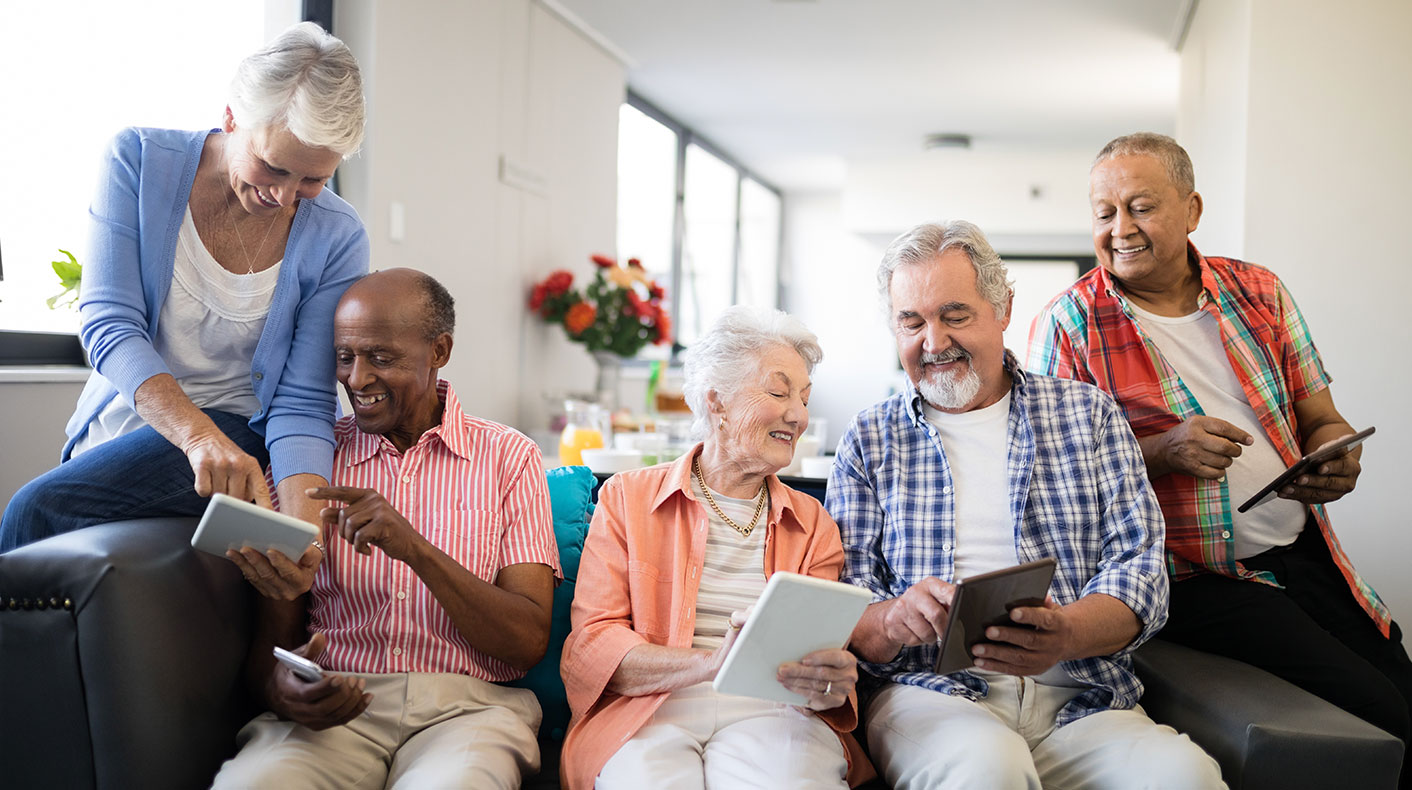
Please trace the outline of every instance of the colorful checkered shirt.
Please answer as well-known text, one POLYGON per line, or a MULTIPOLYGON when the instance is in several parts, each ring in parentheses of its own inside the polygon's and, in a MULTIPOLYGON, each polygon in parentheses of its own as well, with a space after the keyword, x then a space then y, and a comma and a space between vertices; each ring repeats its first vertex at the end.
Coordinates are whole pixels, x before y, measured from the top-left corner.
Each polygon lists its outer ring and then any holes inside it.
MULTIPOLYGON (((1036 317, 1030 331, 1028 368, 1034 372, 1076 379, 1096 385, 1116 398, 1137 437, 1164 433, 1192 416, 1205 414, 1198 402, 1135 319, 1132 308, 1102 267, 1092 270, 1056 298, 1036 317)), ((1286 464, 1292 464, 1302 455, 1294 403, 1328 388, 1330 381, 1300 311, 1278 277, 1261 266, 1227 258, 1204 257, 1189 244, 1189 256, 1198 266, 1202 281, 1197 307, 1217 319, 1227 356, 1262 427, 1286 464)), ((1205 571, 1274 584, 1272 574, 1247 570, 1234 556, 1233 509, 1226 480, 1209 480, 1172 472, 1152 481, 1167 522, 1167 567, 1177 581, 1205 571)), ((1335 560, 1357 600, 1387 635, 1391 614, 1372 588, 1357 574, 1333 532, 1323 505, 1310 508, 1335 560)))
MULTIPOLYGON (((1008 505, 1020 562, 1052 557, 1059 563, 1049 594, 1062 605, 1088 594, 1105 593, 1129 606, 1143 626, 1131 644, 1114 655, 1063 662, 1069 677, 1089 687, 1059 710, 1059 726, 1099 710, 1133 708, 1143 691, 1128 653, 1158 630, 1167 618, 1168 578, 1162 563, 1162 516, 1146 476, 1140 449, 1114 400, 1093 386, 1044 376, 1026 375, 1007 351, 1005 364, 1013 377, 1007 448, 1008 497, 995 499, 997 508, 1008 505)), ((921 398, 910 384, 906 390, 858 414, 843 437, 827 488, 827 509, 839 524, 846 554, 842 580, 870 590, 878 601, 895 598, 926 577, 954 579, 955 507, 951 468, 938 432, 924 417, 921 398)), ((986 680, 969 672, 935 675, 936 644, 904 648, 894 660, 884 663, 859 662, 864 671, 879 678, 975 699, 989 693, 986 680)))

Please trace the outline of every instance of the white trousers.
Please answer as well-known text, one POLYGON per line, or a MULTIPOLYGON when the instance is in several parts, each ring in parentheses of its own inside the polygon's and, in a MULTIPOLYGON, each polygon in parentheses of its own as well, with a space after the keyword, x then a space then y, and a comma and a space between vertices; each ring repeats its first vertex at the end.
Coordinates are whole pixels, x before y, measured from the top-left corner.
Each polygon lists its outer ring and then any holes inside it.
POLYGON ((542 713, 530 690, 508 688, 458 674, 407 674, 358 674, 367 680, 365 691, 374 695, 367 711, 345 725, 317 731, 266 713, 250 721, 238 734, 239 753, 224 764, 212 787, 222 790, 250 788, 405 789, 476 788, 518 790, 522 775, 539 771, 539 752, 536 734, 542 713))
POLYGON ((1048 788, 1052 790, 1135 790, 1139 788, 1225 788, 1217 763, 1186 736, 1152 721, 1141 709, 1100 711, 1056 729, 1054 720, 1060 708, 1083 689, 1042 685, 1027 677, 989 675, 990 695, 978 702, 911 685, 889 684, 869 701, 866 719, 868 744, 873 764, 895 790, 918 790, 936 788, 1048 788))
POLYGON ((757 788, 825 788, 844 790, 847 762, 842 744, 832 729, 812 712, 790 705, 716 693, 707 682, 673 692, 644 726, 611 757, 596 779, 595 790, 640 790, 644 788, 669 788, 673 790, 757 788))

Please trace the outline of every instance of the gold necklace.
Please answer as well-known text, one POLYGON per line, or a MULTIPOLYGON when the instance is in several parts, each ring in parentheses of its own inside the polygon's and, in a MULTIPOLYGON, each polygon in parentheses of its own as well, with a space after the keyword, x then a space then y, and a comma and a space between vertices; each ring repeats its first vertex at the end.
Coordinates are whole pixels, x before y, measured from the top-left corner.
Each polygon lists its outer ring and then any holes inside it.
POLYGON ((727 525, 745 537, 749 536, 759 521, 768 495, 768 488, 767 481, 762 484, 754 514, 749 524, 743 528, 737 524, 724 513, 714 500, 701 472, 698 456, 693 459, 693 472, 702 489, 711 508, 727 525))
MULTIPOLYGON (((228 140, 223 144, 222 155, 223 159, 222 166, 222 173, 226 174, 222 177, 220 187, 227 209, 226 217, 235 234, 246 261, 248 269, 247 274, 254 274, 254 264, 244 243, 238 227, 235 222, 225 179, 229 177, 227 150, 224 146, 229 144, 228 140)), ((275 222, 279 219, 278 212, 269 223, 257 251, 256 260, 261 253, 275 222)))

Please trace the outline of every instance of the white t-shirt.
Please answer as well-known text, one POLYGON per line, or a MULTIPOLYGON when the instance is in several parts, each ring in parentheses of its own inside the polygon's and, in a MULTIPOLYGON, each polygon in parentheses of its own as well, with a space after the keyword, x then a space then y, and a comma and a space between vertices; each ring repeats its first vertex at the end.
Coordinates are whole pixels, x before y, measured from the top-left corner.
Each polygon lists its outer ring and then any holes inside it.
MULTIPOLYGON (((252 360, 270 308, 281 264, 255 274, 234 274, 221 267, 201 241, 188 206, 178 237, 172 281, 161 311, 153 346, 187 396, 199 408, 219 409, 251 418, 260 408, 251 379, 252 360)), ((145 422, 122 397, 116 397, 91 420, 86 435, 74 445, 73 456, 144 426, 145 422)))
MULTIPOLYGON (((951 470, 955 507, 954 579, 958 580, 1019 564, 1015 531, 1009 507, 1008 448, 1008 421, 1012 396, 1008 391, 1000 401, 984 408, 958 414, 940 411, 924 404, 924 417, 937 430, 951 470)), ((1036 682, 1052 686, 1077 686, 1059 664, 1035 678, 1036 682)), ((972 668, 971 672, 984 676, 992 673, 972 668)))
POLYGON ((1243 513, 1234 512, 1234 507, 1243 503, 1284 470, 1287 466, 1263 429, 1241 386, 1222 343, 1218 319, 1202 309, 1183 317, 1158 316, 1131 304, 1139 324, 1196 399, 1205 414, 1232 423, 1255 438, 1252 446, 1242 446, 1242 452, 1226 470, 1234 529, 1234 551, 1237 559, 1244 559, 1273 547, 1289 545, 1298 537, 1306 522, 1306 507, 1297 501, 1278 498, 1243 513))

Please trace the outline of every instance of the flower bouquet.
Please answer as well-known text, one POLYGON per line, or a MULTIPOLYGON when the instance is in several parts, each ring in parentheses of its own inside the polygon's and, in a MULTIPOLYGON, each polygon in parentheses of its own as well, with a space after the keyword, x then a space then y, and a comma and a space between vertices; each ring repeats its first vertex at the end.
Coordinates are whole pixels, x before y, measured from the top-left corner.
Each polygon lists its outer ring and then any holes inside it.
POLYGON ((663 304, 664 290, 647 276, 638 259, 631 257, 623 267, 614 259, 604 255, 593 255, 590 259, 597 267, 593 278, 582 292, 575 288, 573 274, 564 270, 555 271, 533 287, 528 307, 547 322, 562 324, 570 340, 582 343, 592 352, 606 352, 629 358, 649 344, 666 344, 671 342, 671 323, 663 304))

